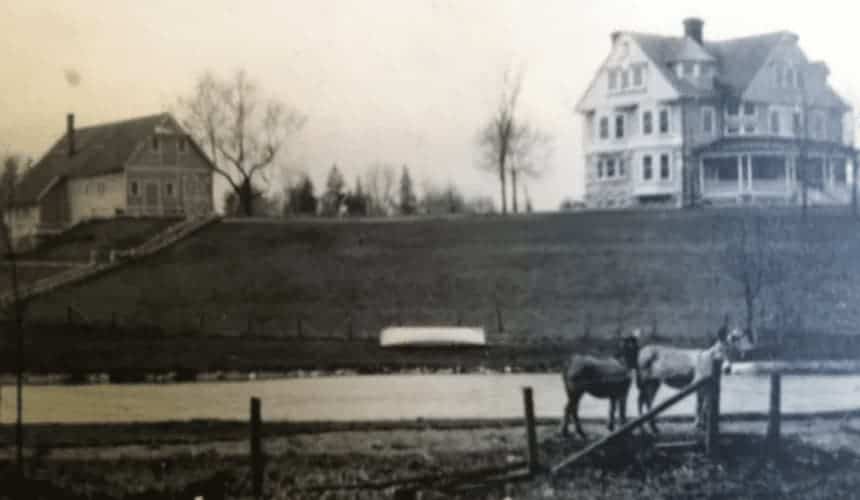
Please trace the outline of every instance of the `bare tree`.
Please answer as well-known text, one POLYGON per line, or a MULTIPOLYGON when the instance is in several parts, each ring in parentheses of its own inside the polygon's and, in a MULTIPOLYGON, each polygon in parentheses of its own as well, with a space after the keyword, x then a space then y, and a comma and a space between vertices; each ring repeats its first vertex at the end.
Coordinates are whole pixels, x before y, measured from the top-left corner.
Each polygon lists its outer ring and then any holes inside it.
MULTIPOLYGON (((509 166, 511 181, 512 208, 514 213, 518 213, 518 183, 521 178, 536 179, 541 177, 549 164, 549 159, 552 153, 551 140, 549 135, 527 124, 523 124, 516 129, 516 134, 512 143, 512 151, 509 166)), ((526 191, 525 196, 529 198, 526 191)))
POLYGON ((182 124, 189 132, 209 153, 213 170, 227 181, 237 198, 241 213, 247 216, 253 215, 254 199, 265 190, 254 185, 260 182, 267 183, 265 169, 274 163, 289 138, 302 128, 306 119, 300 112, 275 99, 267 99, 262 96, 259 88, 242 70, 238 70, 231 78, 223 79, 209 72, 203 74, 196 83, 193 93, 189 96, 180 98, 178 102, 182 124))
POLYGON ((363 182, 365 191, 368 198, 368 215, 385 216, 396 208, 396 201, 395 188, 397 184, 397 170, 391 165, 383 163, 378 163, 370 166, 365 173, 363 182))
POLYGON ((722 266, 726 273, 740 285, 743 297, 745 310, 745 328, 755 337, 757 321, 757 314, 761 309, 761 299, 764 291, 777 285, 784 278, 786 261, 778 247, 778 225, 776 221, 765 222, 761 215, 744 216, 735 223, 734 227, 722 232, 721 238, 728 238, 722 260, 722 266))
POLYGON ((508 209, 507 198, 507 177, 509 164, 516 150, 515 144, 520 133, 518 131, 521 126, 517 117, 517 107, 522 86, 523 76, 522 71, 512 76, 509 70, 505 74, 496 109, 480 133, 479 144, 484 154, 484 161, 480 164, 483 169, 494 172, 499 176, 502 211, 505 215, 508 209))

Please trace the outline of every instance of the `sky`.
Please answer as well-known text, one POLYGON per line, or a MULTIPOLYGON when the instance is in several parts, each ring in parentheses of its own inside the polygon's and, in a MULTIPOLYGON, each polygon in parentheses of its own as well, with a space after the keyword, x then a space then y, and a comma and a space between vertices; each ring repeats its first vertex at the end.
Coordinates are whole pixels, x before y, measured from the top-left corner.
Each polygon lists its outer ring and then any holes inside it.
POLYGON ((0 152, 22 153, 37 158, 65 132, 65 115, 73 111, 80 126, 166 111, 191 90, 198 76, 206 70, 227 76, 243 68, 267 95, 291 105, 308 117, 303 129, 291 138, 273 170, 275 184, 281 172, 307 171, 319 187, 335 163, 350 183, 371 164, 407 165, 418 185, 456 183, 467 195, 499 198, 497 177, 478 168, 482 159, 476 137, 495 107, 506 69, 519 67, 524 75, 520 109, 523 118, 552 137, 552 150, 540 178, 527 181, 535 209, 552 211, 566 198, 581 198, 583 181, 580 120, 573 109, 610 49, 609 35, 614 29, 679 35, 685 16, 703 17, 705 39, 721 39, 779 30, 795 31, 809 58, 828 61, 833 88, 852 101, 860 97, 860 70, 852 43, 856 16, 847 2, 691 1, 646 1, 362 0, 252 1, 192 0, 91 0, 76 2, 37 0, 0 0, 0 152), (71 69, 81 77, 78 85, 71 85, 65 75, 71 69))

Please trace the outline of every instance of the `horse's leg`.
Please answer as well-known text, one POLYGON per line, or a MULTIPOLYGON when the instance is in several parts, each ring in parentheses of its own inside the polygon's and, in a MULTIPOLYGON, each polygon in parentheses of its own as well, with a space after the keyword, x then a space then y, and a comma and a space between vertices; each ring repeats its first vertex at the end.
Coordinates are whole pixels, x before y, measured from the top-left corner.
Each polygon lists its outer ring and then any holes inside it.
POLYGON ((614 417, 616 409, 617 400, 614 396, 610 396, 609 401, 610 402, 609 407, 609 412, 608 429, 611 433, 614 429, 614 417))
POLYGON ((563 411, 562 422, 560 430, 561 437, 567 437, 569 434, 568 425, 569 427, 569 420, 572 408, 572 402, 571 395, 569 392, 568 398, 563 411))
POLYGON ((700 389, 699 391, 696 391, 696 404, 695 427, 698 430, 703 430, 705 425, 704 417, 706 406, 706 398, 704 393, 703 395, 703 390, 700 389))
POLYGON ((620 425, 623 426, 627 423, 626 413, 626 407, 628 391, 624 391, 619 401, 619 413, 620 425))
MULTIPOLYGON (((653 402, 660 387, 660 381, 655 381, 648 384, 646 391, 646 406, 648 411, 650 411, 652 407, 653 402)), ((650 420, 650 425, 651 429, 654 434, 658 434, 659 430, 656 423, 656 416, 650 420)))
POLYGON ((573 416, 576 431, 582 439, 586 439, 586 436, 581 426, 578 414, 578 408, 580 400, 583 394, 583 391, 574 391, 574 393, 570 395, 570 402, 571 408, 570 410, 573 416))

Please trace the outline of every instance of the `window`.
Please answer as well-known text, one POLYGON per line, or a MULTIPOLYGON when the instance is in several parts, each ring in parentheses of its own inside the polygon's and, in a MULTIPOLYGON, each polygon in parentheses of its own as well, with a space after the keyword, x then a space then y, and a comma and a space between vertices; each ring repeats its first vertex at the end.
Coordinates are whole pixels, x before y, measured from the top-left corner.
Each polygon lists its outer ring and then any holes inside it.
POLYGON ((139 194, 139 186, 137 181, 132 181, 130 184, 130 194, 133 196, 138 196, 139 194))
POLYGON ((597 178, 601 180, 604 176, 604 162, 603 160, 599 160, 597 164, 597 178))
POLYGON ((180 137, 178 141, 178 153, 182 153, 186 152, 187 148, 187 138, 183 137, 180 137))
POLYGON ((609 135, 609 122, 607 117, 602 117, 599 122, 600 126, 600 139, 607 139, 609 135))
POLYGON ((770 115, 770 133, 773 135, 780 135, 780 116, 778 110, 771 110, 770 115))
POLYGON ((664 109, 659 111, 659 130, 661 134, 669 133, 669 114, 668 110, 664 109))
POLYGON ((615 138, 620 139, 624 137, 624 115, 616 115, 615 120, 615 138))
POLYGON ((739 135, 740 129, 740 125, 736 122, 730 122, 726 124, 726 135, 732 136, 737 135, 739 135))
POLYGON ((652 167, 652 156, 648 155, 643 156, 642 171, 642 179, 646 181, 652 179, 653 174, 652 167))
POLYGON ((824 121, 820 114, 815 114, 813 118, 813 130, 814 138, 819 139, 824 139, 824 121))
POLYGON ((613 159, 607 159, 606 162, 606 169, 605 173, 607 178, 611 178, 615 177, 615 160, 613 159))
POLYGON ((776 81, 776 87, 781 88, 785 86, 785 74, 784 69, 782 65, 776 65, 775 69, 776 81))
POLYGON ((626 169, 625 160, 620 158, 618 160, 617 169, 617 173, 618 177, 624 177, 626 174, 626 169))
POLYGON ((666 180, 670 178, 670 171, 669 154, 661 154, 660 159, 660 180, 666 180))
POLYGON ((746 121, 744 124, 743 128, 745 136, 746 135, 751 135, 756 133, 756 125, 755 121, 746 121))
POLYGON ((737 101, 732 101, 727 104, 726 111, 727 116, 738 116, 740 111, 740 103, 737 101))
POLYGON ((749 117, 754 116, 755 116, 755 107, 754 103, 746 102, 745 102, 743 107, 744 111, 744 115, 749 117))
POLYGON ((653 113, 650 111, 644 111, 642 117, 643 123, 642 125, 643 135, 650 135, 653 131, 653 113))
POLYGON ((640 87, 644 85, 644 67, 640 65, 636 65, 638 66, 633 67, 633 83, 634 87, 640 87))
POLYGON ((174 191, 173 190, 173 185, 170 181, 165 184, 165 192, 167 196, 173 196, 174 191))
POLYGON ((692 77, 694 72, 694 63, 692 62, 683 62, 682 65, 682 75, 685 77, 692 77))
POLYGON ((621 88, 626 90, 629 86, 630 80, 629 70, 625 69, 621 71, 621 88))
POLYGON ((795 111, 793 114, 793 131, 795 136, 801 136, 803 127, 802 122, 802 117, 800 111, 795 111))
POLYGON ((794 88, 796 87, 796 75, 794 69, 789 66, 785 68, 784 83, 785 87, 794 88))
POLYGON ((151 147, 153 151, 159 151, 160 143, 159 145, 159 140, 158 136, 153 136, 152 139, 151 143, 151 147))
POLYGON ((713 108, 703 108, 703 112, 702 117, 703 120, 702 125, 702 129, 705 134, 712 134, 714 129, 714 112, 713 108))
POLYGON ((615 90, 618 86, 618 69, 610 69, 608 72, 608 87, 610 91, 615 90))
POLYGON ((97 191, 100 196, 104 195, 105 191, 105 187, 104 183, 100 182, 98 183, 97 184, 97 191))

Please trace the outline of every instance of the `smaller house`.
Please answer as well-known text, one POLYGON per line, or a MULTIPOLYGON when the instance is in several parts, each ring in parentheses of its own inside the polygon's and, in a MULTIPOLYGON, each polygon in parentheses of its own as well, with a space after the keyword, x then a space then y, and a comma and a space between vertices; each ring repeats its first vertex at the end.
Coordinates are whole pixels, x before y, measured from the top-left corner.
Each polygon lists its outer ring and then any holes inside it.
POLYGON ((162 113, 122 121, 80 128, 76 128, 73 113, 67 116, 67 132, 23 176, 16 188, 13 206, 5 215, 15 247, 20 248, 32 247, 42 238, 59 233, 83 220, 121 216, 144 217, 201 217, 213 213, 212 163, 170 114, 162 113))

